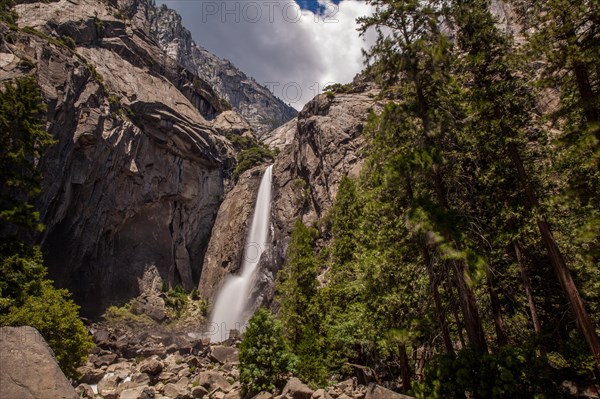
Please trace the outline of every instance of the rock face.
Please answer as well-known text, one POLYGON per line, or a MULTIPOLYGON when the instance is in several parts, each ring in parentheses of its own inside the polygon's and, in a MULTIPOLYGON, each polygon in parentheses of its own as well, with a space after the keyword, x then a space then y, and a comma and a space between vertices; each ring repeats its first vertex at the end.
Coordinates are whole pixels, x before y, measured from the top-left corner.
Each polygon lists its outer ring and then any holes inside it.
POLYGON ((209 83, 212 88, 249 122, 259 137, 295 117, 298 112, 276 97, 266 88, 260 85, 236 68, 227 60, 222 59, 212 54, 194 42, 189 31, 181 25, 181 17, 176 12, 165 7, 157 7, 150 5, 147 0, 119 0, 119 7, 127 12, 130 17, 149 20, 151 28, 148 33, 171 58, 175 60, 189 71, 209 83))
POLYGON ((76 399, 78 396, 69 381, 61 371, 52 351, 37 330, 31 327, 1 327, 0 332, 0 398, 37 399, 76 399))
POLYGON ((42 238, 42 245, 51 277, 61 286, 70 288, 86 316, 99 315, 108 305, 122 303, 140 292, 144 273, 151 269, 156 270, 162 280, 172 286, 180 285, 191 291, 199 279, 203 256, 224 188, 224 178, 233 161, 234 154, 230 142, 222 137, 207 118, 221 111, 209 86, 165 56, 162 50, 136 26, 140 21, 121 20, 116 9, 96 0, 63 1, 16 5, 20 27, 30 27, 25 31, 10 31, 2 25, 4 40, 0 41, 1 81, 35 72, 48 108, 48 131, 58 140, 40 163, 45 183, 38 203, 46 229, 42 238), (70 36, 75 43, 72 49, 47 35, 55 37, 70 36), (34 67, 23 67, 22 60, 29 60, 34 67))
POLYGON ((246 235, 252 218, 256 197, 264 166, 259 166, 243 173, 233 189, 229 191, 219 209, 205 256, 202 274, 198 289, 199 293, 206 299, 210 299, 214 297, 225 275, 237 272, 241 267, 246 235))

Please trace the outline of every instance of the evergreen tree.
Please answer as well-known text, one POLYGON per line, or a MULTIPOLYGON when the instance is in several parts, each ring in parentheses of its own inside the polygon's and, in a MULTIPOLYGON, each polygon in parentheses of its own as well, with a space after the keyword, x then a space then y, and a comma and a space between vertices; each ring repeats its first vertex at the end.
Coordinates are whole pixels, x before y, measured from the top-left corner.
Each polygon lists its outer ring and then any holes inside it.
MULTIPOLYGON (((489 11, 489 0, 458 0, 454 11, 458 28, 458 41, 461 48, 466 54, 466 67, 474 83, 469 93, 475 120, 480 121, 480 130, 482 137, 477 142, 487 146, 496 154, 502 154, 512 162, 512 168, 503 169, 513 173, 515 180, 519 181, 524 193, 524 207, 530 211, 536 212, 543 211, 531 175, 523 158, 522 139, 524 129, 528 128, 533 109, 532 98, 523 82, 516 76, 507 60, 509 41, 497 28, 494 20, 489 11)), ((597 363, 598 372, 600 373, 600 342, 568 266, 565 257, 554 236, 552 228, 543 213, 536 215, 536 224, 544 246, 565 294, 570 304, 579 328, 584 336, 597 363)))
POLYGON ((281 325, 271 314, 268 310, 260 308, 249 321, 249 325, 244 334, 239 353, 240 369, 240 381, 246 394, 256 394, 262 391, 271 391, 283 381, 284 375, 289 369, 291 365, 291 359, 284 340, 281 325))
POLYGON ((374 0, 369 2, 378 8, 372 16, 359 19, 362 33, 374 26, 379 32, 379 38, 367 55, 375 62, 372 70, 385 85, 394 85, 401 81, 399 92, 414 99, 406 108, 406 117, 416 118, 415 125, 420 132, 420 137, 416 140, 418 161, 409 164, 411 170, 407 174, 410 179, 416 180, 415 172, 426 174, 430 185, 425 192, 413 192, 413 199, 422 220, 416 223, 429 227, 422 232, 428 236, 437 235, 440 242, 436 244, 454 270, 460 303, 470 343, 482 354, 488 349, 479 312, 474 295, 472 279, 467 262, 468 251, 453 225, 457 215, 449 198, 449 177, 445 172, 444 147, 452 144, 456 122, 460 117, 461 110, 456 101, 458 87, 449 72, 453 60, 450 41, 440 28, 442 7, 434 1, 419 1, 413 0, 389 2, 384 0, 374 0))
POLYGON ((0 325, 22 326, 27 325, 36 328, 52 348, 62 369, 68 377, 76 378, 76 368, 84 362, 93 343, 78 314, 79 308, 70 298, 67 290, 57 290, 47 278, 40 249, 32 244, 34 235, 42 229, 39 214, 32 203, 41 188, 41 175, 37 167, 45 149, 54 142, 45 129, 45 107, 34 76, 27 76, 5 84, 0 96, 0 234, 2 240, 0 244, 0 325))
POLYGON ((310 325, 314 317, 313 310, 318 287, 317 282, 318 264, 313 249, 313 231, 304 225, 301 220, 296 220, 286 255, 286 261, 279 273, 276 295, 276 300, 280 307, 279 318, 282 322, 288 339, 294 351, 302 339, 303 331, 306 325, 310 325))

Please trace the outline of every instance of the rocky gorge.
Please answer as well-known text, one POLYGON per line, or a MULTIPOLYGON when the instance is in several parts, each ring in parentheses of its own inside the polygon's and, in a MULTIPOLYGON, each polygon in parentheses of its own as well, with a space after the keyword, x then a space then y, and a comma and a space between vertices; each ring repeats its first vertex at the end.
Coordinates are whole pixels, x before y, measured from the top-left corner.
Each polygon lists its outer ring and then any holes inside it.
MULTIPOLYGON (((598 297, 597 242, 592 230, 598 220, 594 140, 581 139, 598 124, 581 122, 583 101, 565 106, 563 88, 546 84, 538 67, 550 75, 558 71, 525 54, 523 65, 513 59, 537 33, 528 11, 503 1, 455 2, 446 10, 420 9, 421 2, 381 1, 381 8, 418 18, 429 31, 412 47, 427 63, 411 69, 385 52, 350 83, 330 85, 297 112, 228 61, 212 54, 194 41, 178 13, 152 0, 0 0, 0 127, 17 126, 2 136, 9 149, 24 133, 48 133, 49 138, 13 169, 31 167, 30 186, 12 178, 14 154, 3 149, 2 206, 11 205, 13 190, 23 207, 1 208, 0 351, 0 398, 21 399, 412 399, 401 392, 419 397, 478 398, 565 397, 599 399, 598 297), (37 99, 31 111, 10 97, 12 85, 27 80, 37 99), (490 47, 479 46, 475 32, 490 40, 490 47), (17 217, 24 208, 28 219, 22 227, 17 217), (548 122, 557 111, 563 112, 552 127, 548 122)), ((389 22, 390 14, 376 12, 362 24, 389 22)))
POLYGON ((143 276, 156 270, 166 284, 190 290, 198 283, 205 251, 221 199, 230 183, 235 151, 226 135, 245 135, 252 138, 272 125, 288 121, 295 112, 230 65, 196 46, 177 15, 144 1, 124 2, 84 1, 19 4, 15 9, 20 15, 18 32, 2 26, 1 57, 2 81, 35 72, 48 107, 48 131, 58 140, 41 163, 45 186, 38 202, 46 228, 41 241, 51 276, 57 284, 71 289, 86 315, 97 316, 111 304, 122 303, 140 293, 143 276), (192 49, 193 57, 183 63, 179 50, 166 47, 175 44, 192 49), (228 91, 234 84, 225 82, 233 78, 239 94, 228 91))

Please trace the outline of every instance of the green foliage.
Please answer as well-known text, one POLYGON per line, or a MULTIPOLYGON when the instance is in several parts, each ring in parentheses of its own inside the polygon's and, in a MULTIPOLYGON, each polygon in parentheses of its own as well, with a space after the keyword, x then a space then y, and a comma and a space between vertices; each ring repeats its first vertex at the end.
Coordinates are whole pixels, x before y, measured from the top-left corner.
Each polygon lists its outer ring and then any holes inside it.
POLYGON ((52 348, 63 371, 67 376, 73 378, 77 377, 77 367, 84 363, 90 349, 94 346, 93 341, 80 319, 78 314, 79 308, 70 298, 68 291, 53 288, 50 281, 45 280, 42 284, 38 295, 27 297, 21 306, 11 308, 7 314, 0 316, 0 325, 22 326, 26 325, 36 328, 52 348))
MULTIPOLYGON (((597 55, 596 27, 592 22, 599 10, 588 1, 570 10, 564 1, 523 2, 540 10, 539 17, 556 41, 549 47, 560 62, 548 66, 554 82, 563 77, 561 111, 551 119, 540 118, 537 107, 539 76, 524 60, 530 61, 498 27, 487 0, 452 1, 442 6, 434 0, 369 0, 377 12, 360 19, 363 32, 371 28, 379 29, 378 39, 369 52, 370 70, 390 101, 380 115, 371 115, 364 132, 368 142, 366 160, 359 180, 341 179, 337 197, 327 221, 319 221, 325 235, 318 245, 305 226, 296 224, 277 287, 277 298, 281 306, 279 317, 297 361, 293 372, 317 386, 331 373, 346 374, 345 362, 368 365, 391 378, 401 374, 409 379, 418 363, 402 364, 404 350, 410 360, 421 347, 428 353, 452 352, 428 360, 424 382, 415 390, 422 397, 556 397, 552 379, 587 376, 595 364, 580 339, 561 286, 553 277, 547 249, 540 240, 539 221, 548 221, 594 321, 598 324, 600 281, 597 271, 599 255, 598 146, 590 104, 598 105, 597 55), (583 65, 591 84, 583 92, 574 72, 583 65), (569 42, 568 26, 575 27, 582 42, 569 42), (547 353, 561 373, 560 378, 546 363, 541 353, 547 353), (541 320, 541 328, 533 330, 532 308, 541 320), (441 30, 446 23, 455 32, 453 41, 441 30), (453 354, 461 340, 469 348, 453 354), (449 339, 442 343, 443 325, 449 339), (548 120, 556 130, 550 134, 548 120)), ((347 89, 331 86, 328 98, 347 89)), ((295 189, 305 189, 303 180, 294 184, 295 189)))
POLYGON ((176 288, 171 290, 166 293, 165 305, 170 308, 176 313, 176 317, 180 317, 184 311, 187 305, 188 301, 188 295, 185 291, 181 286, 177 286, 176 288))
POLYGON ((232 107, 230 103, 226 98, 222 97, 218 99, 220 100, 219 101, 221 106, 224 110, 231 110, 232 108, 232 107))
POLYGON ((329 92, 333 94, 338 93, 347 93, 351 90, 352 86, 351 84, 344 84, 337 83, 330 85, 326 86, 324 90, 329 93, 329 92))
POLYGON ((317 282, 318 264, 312 246, 315 232, 304 225, 301 220, 296 220, 286 254, 286 261, 279 273, 276 291, 276 299, 280 306, 279 317, 285 329, 286 336, 295 350, 301 340, 304 327, 313 316, 310 312, 317 290, 317 282))
POLYGON ((28 246, 13 239, 4 241, 0 246, 1 257, 0 262, 0 315, 8 313, 11 308, 16 308, 21 307, 30 296, 40 296, 45 280, 46 270, 43 266, 41 253, 39 248, 28 246))
POLYGON ((237 161, 237 165, 233 173, 233 177, 235 182, 243 172, 261 164, 267 161, 273 161, 276 155, 268 148, 262 145, 258 145, 243 150, 238 154, 237 161))
POLYGON ((76 48, 76 43, 74 39, 72 37, 68 36, 64 35, 66 36, 61 36, 59 39, 59 41, 63 43, 64 45, 72 50, 75 50, 76 48))
POLYGON ((268 310, 260 308, 249 321, 249 325, 244 334, 240 349, 239 359, 240 363, 240 380, 245 394, 254 394, 264 391, 271 391, 282 382, 291 365, 292 358, 287 350, 280 323, 272 316, 268 310))
POLYGON ((55 289, 51 281, 47 280, 40 249, 30 244, 32 235, 42 230, 38 214, 32 203, 40 189, 41 175, 38 170, 38 165, 45 149, 54 142, 45 129, 45 106, 34 75, 17 79, 14 83, 5 83, 0 95, 0 239, 0 325, 22 326, 27 325, 36 328, 52 348, 63 371, 70 377, 76 377, 76 370, 84 361, 93 344, 90 337, 78 316, 79 307, 72 302, 67 291, 55 289))
POLYGON ((104 22, 95 15, 93 19, 96 33, 96 35, 98 38, 102 38, 104 34, 104 22))
POLYGON ((54 142, 51 135, 45 131, 45 116, 46 108, 42 101, 42 97, 34 76, 27 76, 17 80, 14 84, 9 82, 4 84, 4 88, 0 93, 0 171, 0 188, 0 223, 18 227, 40 230, 39 215, 29 201, 39 193, 41 176, 36 167, 45 149, 54 142))
POLYGON ((26 70, 30 70, 35 68, 35 65, 33 61, 26 57, 23 57, 19 62, 19 67, 26 70))
POLYGON ((0 0, 0 21, 6 23, 10 25, 15 25, 17 21, 18 17, 17 13, 12 9, 15 3, 14 0, 0 0))
POLYGON ((428 364, 424 374, 424 381, 415 387, 415 394, 417 398, 464 398, 466 392, 470 397, 508 399, 515 398, 559 398, 556 388, 549 378, 547 371, 548 365, 531 347, 523 347, 505 346, 498 353, 480 355, 470 349, 461 350, 456 357, 445 355, 438 356, 428 364))

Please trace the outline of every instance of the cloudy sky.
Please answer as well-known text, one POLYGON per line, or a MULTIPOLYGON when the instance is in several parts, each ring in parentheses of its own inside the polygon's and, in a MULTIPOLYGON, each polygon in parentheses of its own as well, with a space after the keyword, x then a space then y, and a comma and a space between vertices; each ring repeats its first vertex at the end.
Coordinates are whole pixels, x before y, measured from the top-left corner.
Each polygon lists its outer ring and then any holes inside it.
POLYGON ((190 30, 196 43, 222 58, 228 59, 237 67, 271 89, 279 97, 299 110, 329 83, 348 83, 363 67, 362 48, 367 48, 372 41, 372 37, 358 37, 356 18, 371 13, 371 8, 364 1, 354 0, 157 0, 182 14, 184 26, 190 30))

